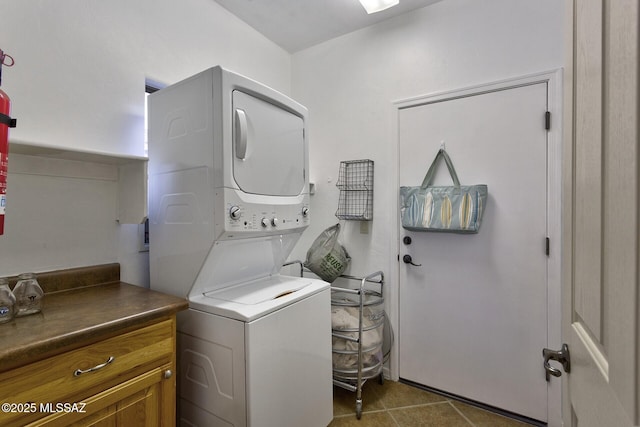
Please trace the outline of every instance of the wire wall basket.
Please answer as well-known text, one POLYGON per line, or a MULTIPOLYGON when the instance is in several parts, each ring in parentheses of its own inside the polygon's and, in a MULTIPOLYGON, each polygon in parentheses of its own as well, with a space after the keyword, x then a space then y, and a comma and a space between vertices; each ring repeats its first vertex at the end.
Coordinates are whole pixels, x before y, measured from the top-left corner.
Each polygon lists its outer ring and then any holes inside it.
POLYGON ((340 190, 338 208, 335 215, 340 219, 349 220, 372 220, 373 216, 373 192, 374 162, 365 158, 364 160, 358 160, 344 161, 340 162, 339 176, 336 185, 340 190))

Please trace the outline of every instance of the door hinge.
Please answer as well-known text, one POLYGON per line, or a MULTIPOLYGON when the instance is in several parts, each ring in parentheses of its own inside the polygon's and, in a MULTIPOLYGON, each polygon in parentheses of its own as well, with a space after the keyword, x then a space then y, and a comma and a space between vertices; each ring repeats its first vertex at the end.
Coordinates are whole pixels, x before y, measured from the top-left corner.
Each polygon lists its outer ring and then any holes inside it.
POLYGON ((548 257, 550 254, 550 238, 548 237, 546 237, 545 246, 545 252, 548 257))
POLYGON ((545 116, 545 128, 546 130, 550 130, 551 126, 551 113, 548 111, 546 111, 545 116))

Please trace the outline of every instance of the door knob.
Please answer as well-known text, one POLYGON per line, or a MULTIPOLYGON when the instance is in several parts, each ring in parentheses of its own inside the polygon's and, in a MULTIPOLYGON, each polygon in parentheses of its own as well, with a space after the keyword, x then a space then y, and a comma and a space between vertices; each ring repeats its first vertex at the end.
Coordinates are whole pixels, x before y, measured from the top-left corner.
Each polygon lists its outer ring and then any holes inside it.
POLYGON ((414 266, 421 266, 421 264, 417 264, 413 262, 411 255, 406 254, 406 255, 402 256, 404 257, 402 258, 404 263, 413 265, 414 266))
POLYGON ((560 377, 563 373, 558 369, 550 366, 549 361, 553 360, 557 361, 561 363, 565 372, 570 373, 571 368, 569 348, 568 348, 567 344, 563 344, 560 351, 554 351, 547 348, 543 348, 543 355, 544 361, 543 365, 546 372, 546 380, 550 382, 550 374, 556 377, 560 377))

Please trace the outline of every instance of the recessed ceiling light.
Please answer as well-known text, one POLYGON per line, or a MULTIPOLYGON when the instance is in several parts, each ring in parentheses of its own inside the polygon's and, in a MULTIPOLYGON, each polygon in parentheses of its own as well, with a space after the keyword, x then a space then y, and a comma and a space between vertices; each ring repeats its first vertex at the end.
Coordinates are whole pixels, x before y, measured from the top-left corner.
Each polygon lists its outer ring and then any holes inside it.
POLYGON ((359 0, 362 5, 368 14, 370 14, 381 11, 396 5, 399 3, 399 0, 359 0))

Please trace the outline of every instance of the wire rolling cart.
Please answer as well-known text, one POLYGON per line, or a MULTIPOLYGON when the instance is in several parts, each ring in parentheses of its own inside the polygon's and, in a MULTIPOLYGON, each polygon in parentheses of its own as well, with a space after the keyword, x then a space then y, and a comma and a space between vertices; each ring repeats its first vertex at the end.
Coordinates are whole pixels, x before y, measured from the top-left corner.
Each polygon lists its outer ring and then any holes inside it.
POLYGON ((363 278, 341 274, 341 278, 360 281, 360 286, 356 289, 335 286, 331 287, 333 354, 333 384, 356 393, 356 417, 360 420, 362 413, 362 387, 368 379, 378 377, 380 384, 384 381, 382 370, 386 357, 383 350, 385 319, 383 291, 384 281, 384 274, 380 270, 363 278), (342 320, 351 318, 357 316, 357 323, 342 320))
MULTIPOLYGON (((377 377, 380 384, 384 382, 382 369, 388 358, 393 340, 393 335, 384 310, 384 300, 383 296, 384 274, 380 270, 365 277, 339 275, 341 279, 360 281, 359 288, 331 286, 332 334, 333 384, 356 394, 356 417, 360 420, 362 413, 362 388, 368 379, 377 377), (339 314, 342 310, 346 315, 341 319, 339 314)), ((301 261, 289 261, 282 266, 299 264, 301 278, 306 270, 301 261)))

